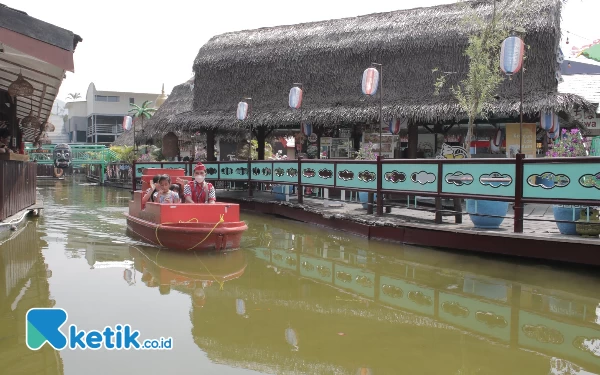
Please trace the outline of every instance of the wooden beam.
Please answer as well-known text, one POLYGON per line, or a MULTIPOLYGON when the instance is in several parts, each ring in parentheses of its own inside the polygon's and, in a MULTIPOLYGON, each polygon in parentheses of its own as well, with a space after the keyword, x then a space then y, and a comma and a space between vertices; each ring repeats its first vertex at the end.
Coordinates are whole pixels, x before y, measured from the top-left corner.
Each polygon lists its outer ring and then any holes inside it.
POLYGON ((37 117, 39 118, 41 114, 42 104, 43 98, 45 97, 46 93, 46 84, 44 84, 43 87, 43 91, 42 96, 39 101, 38 108, 38 112, 37 117))
POLYGON ((16 66, 22 69, 24 69, 35 72, 36 73, 56 80, 59 82, 63 81, 62 80, 62 76, 60 79, 50 74, 43 72, 37 70, 27 66, 16 63, 6 59, 0 58, 0 61, 16 66))
MULTIPOLYGON (((23 78, 29 81, 35 82, 39 84, 44 84, 44 82, 39 81, 35 79, 29 77, 25 75, 23 75, 23 78)), ((1 68, 0 67, 0 72, 4 72, 15 76, 16 78, 18 75, 18 73, 15 73, 11 71, 1 68)), ((57 87, 48 84, 48 86, 58 91, 57 87)))

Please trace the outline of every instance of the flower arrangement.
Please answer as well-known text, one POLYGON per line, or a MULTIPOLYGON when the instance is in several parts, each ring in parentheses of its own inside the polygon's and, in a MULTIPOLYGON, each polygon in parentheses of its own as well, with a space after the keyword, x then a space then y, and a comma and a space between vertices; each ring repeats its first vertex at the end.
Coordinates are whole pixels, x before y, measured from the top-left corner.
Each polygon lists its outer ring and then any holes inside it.
POLYGON ((573 157, 588 156, 589 154, 586 143, 589 142, 587 138, 582 136, 579 129, 572 129, 569 131, 562 129, 561 134, 553 144, 549 144, 548 147, 547 157, 573 157))
POLYGON ((358 160, 376 160, 378 155, 378 154, 373 151, 373 143, 371 142, 366 143, 368 144, 363 144, 363 146, 354 154, 356 154, 355 159, 358 160))
POLYGON ((268 158, 271 160, 285 160, 288 158, 287 155, 283 155, 282 150, 279 150, 279 151, 268 158))

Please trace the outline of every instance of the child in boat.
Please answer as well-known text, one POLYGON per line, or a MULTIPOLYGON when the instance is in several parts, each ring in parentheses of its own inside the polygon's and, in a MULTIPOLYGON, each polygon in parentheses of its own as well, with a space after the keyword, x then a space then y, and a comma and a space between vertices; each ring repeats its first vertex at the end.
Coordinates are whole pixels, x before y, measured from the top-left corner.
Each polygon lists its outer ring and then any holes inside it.
POLYGON ((173 184, 170 186, 170 190, 178 194, 180 201, 183 201, 184 199, 184 197, 182 197, 181 190, 181 188, 179 184, 173 184))
POLYGON ((142 199, 142 203, 145 204, 150 199, 153 203, 154 201, 154 196, 157 192, 157 184, 161 175, 155 175, 153 178, 152 182, 150 182, 150 188, 148 188, 145 194, 142 199))
POLYGON ((166 174, 159 177, 157 193, 153 195, 155 202, 162 203, 180 203, 180 199, 178 194, 170 190, 171 182, 170 177, 166 174))
POLYGON ((184 180, 178 179, 178 183, 184 184, 184 195, 186 203, 203 203, 214 204, 216 201, 216 195, 214 187, 212 184, 205 181, 206 173, 206 168, 202 163, 198 163, 194 170, 194 180, 188 183, 184 180))

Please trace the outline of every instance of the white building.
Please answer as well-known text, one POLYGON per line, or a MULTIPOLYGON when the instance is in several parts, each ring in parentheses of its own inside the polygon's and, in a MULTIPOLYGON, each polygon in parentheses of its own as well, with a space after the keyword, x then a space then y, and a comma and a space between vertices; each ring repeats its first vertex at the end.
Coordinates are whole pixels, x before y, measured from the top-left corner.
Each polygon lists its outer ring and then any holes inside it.
POLYGON ((65 124, 66 131, 69 135, 69 143, 77 143, 108 144, 114 141, 123 131, 122 125, 124 116, 130 115, 131 102, 140 106, 147 100, 151 102, 151 107, 155 108, 155 102, 160 95, 159 93, 140 93, 109 91, 98 91, 92 81, 89 86, 86 94, 85 101, 75 101, 67 103, 66 107, 68 111, 68 120, 65 124))

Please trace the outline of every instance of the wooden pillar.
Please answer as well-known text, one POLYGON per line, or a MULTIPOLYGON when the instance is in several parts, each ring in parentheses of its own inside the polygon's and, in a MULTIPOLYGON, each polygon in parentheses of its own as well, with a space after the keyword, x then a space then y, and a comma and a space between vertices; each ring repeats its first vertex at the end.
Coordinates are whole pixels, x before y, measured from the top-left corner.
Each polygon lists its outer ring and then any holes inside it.
POLYGON ((410 122, 408 125, 408 159, 417 159, 418 137, 418 123, 414 122, 410 122))
POLYGON ((265 160, 265 153, 264 148, 265 150, 266 131, 265 127, 260 127, 256 129, 256 134, 258 145, 258 149, 257 151, 258 155, 257 159, 260 160, 265 160))
POLYGON ((206 141, 207 161, 215 161, 216 159, 214 154, 215 150, 215 131, 211 129, 210 130, 206 130, 206 141))

